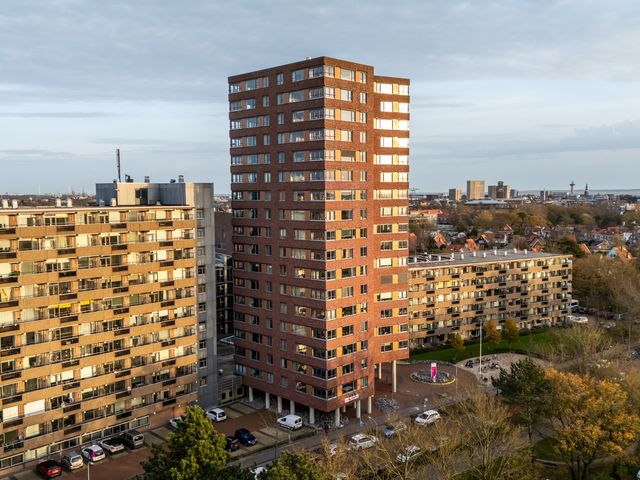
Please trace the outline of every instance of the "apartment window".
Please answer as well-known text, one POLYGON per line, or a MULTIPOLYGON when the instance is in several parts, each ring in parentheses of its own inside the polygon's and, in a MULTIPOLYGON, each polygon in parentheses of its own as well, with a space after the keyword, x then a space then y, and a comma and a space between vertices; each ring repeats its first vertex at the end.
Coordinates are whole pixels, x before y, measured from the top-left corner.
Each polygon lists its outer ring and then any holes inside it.
POLYGON ((360 92, 359 96, 359 100, 361 104, 366 104, 367 102, 367 93, 365 92, 360 92))
POLYGON ((352 91, 350 90, 340 90, 340 100, 347 101, 352 101, 352 91))
POLYGON ((269 96, 263 96, 262 99, 262 106, 265 107, 269 107, 270 103, 269 98, 269 96))
POLYGON ((340 68, 340 77, 342 80, 355 81, 355 72, 352 70, 350 70, 342 68, 341 70, 340 68))
MULTIPOLYGON (((278 152, 278 163, 282 164, 283 163, 285 162, 285 153, 283 152, 278 152)), ((280 192, 283 193, 285 192, 280 192)))
POLYGON ((304 79, 304 71, 302 68, 301 70, 297 70, 292 72, 292 82, 295 82, 300 81, 304 79))
POLYGON ((278 85, 282 85, 284 82, 284 74, 282 73, 278 73, 276 76, 276 84, 278 85))
POLYGON ((292 114, 292 122, 295 122, 293 123, 304 121, 304 111, 294 111, 292 114))
POLYGON ((367 76, 366 72, 358 72, 358 81, 361 83, 367 83, 367 76))
POLYGON ((284 113, 278 113, 277 116, 277 124, 279 125, 283 125, 285 121, 285 117, 284 113))
POLYGON ((269 145, 270 143, 270 135, 268 134, 263 134, 263 145, 269 145))
POLYGON ((279 105, 283 104, 284 102, 284 96, 282 93, 278 93, 276 96, 276 104, 279 105))

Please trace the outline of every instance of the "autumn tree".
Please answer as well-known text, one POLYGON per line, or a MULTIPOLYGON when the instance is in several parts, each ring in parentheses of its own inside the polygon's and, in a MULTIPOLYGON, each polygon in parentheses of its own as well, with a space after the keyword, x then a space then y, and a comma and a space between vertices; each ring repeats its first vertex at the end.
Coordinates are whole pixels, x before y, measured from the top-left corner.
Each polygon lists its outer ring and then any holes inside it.
POLYGON ((525 480, 531 478, 531 464, 522 452, 526 452, 526 441, 521 434, 521 428, 512 422, 508 407, 494 396, 488 395, 484 392, 475 390, 469 392, 467 399, 459 404, 453 417, 453 422, 463 440, 459 450, 462 454, 457 457, 468 478, 476 480, 525 480))
POLYGON ((278 460, 269 466, 266 471, 260 474, 258 480, 331 480, 331 476, 321 463, 317 462, 308 452, 292 453, 284 451, 278 460))
POLYGON ((498 329, 498 323, 494 320, 490 320, 485 323, 484 328, 484 336, 487 340, 487 341, 495 346, 499 345, 501 341, 502 337, 500 332, 498 329))
POLYGON ((225 448, 226 443, 224 435, 217 434, 200 406, 187 407, 182 420, 178 424, 178 428, 168 436, 166 447, 157 444, 152 446, 152 453, 150 458, 142 463, 146 480, 174 480, 213 479, 227 463, 229 455, 225 448))
POLYGON ((551 392, 551 382, 546 376, 543 368, 537 363, 527 357, 511 364, 509 372, 501 367, 499 377, 492 380, 492 384, 506 401, 517 408, 516 419, 526 426, 530 444, 532 440, 534 425, 544 414, 549 404, 551 392))
POLYGON ((518 340, 519 336, 519 329, 517 324, 514 319, 507 319, 505 322, 503 332, 504 330, 504 336, 507 341, 509 345, 518 340))
POLYGON ((454 350, 454 360, 456 360, 463 355, 465 351, 464 340, 462 336, 458 333, 456 333, 453 338, 451 342, 452 349, 454 350))
POLYGON ((588 478, 590 467, 597 458, 621 456, 624 452, 635 440, 640 432, 640 418, 635 410, 631 408, 627 394, 620 384, 606 380, 597 380, 588 376, 549 370, 547 375, 552 387, 551 402, 553 406, 549 411, 550 426, 555 442, 555 449, 558 456, 566 465, 571 475, 572 480, 584 480, 588 478))
POLYGON ((593 358, 597 353, 602 351, 610 345, 610 340, 603 330, 598 327, 586 325, 576 325, 572 327, 556 331, 552 333, 553 342, 550 342, 554 351, 551 355, 556 357, 557 360, 564 361, 570 361, 573 369, 580 373, 586 373, 593 358))

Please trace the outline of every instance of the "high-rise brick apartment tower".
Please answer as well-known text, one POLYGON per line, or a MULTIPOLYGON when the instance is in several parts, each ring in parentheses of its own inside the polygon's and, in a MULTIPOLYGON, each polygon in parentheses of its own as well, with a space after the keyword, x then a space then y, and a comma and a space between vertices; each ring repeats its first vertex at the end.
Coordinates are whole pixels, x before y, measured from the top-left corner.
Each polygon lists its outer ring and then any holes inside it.
POLYGON ((243 375, 251 397, 264 394, 267 408, 276 400, 278 412, 288 405, 291 412, 301 405, 309 408, 309 421, 314 424, 317 412, 333 412, 337 423, 341 407, 354 406, 359 417, 364 400, 370 413, 376 378, 384 378, 396 390, 396 361, 408 357, 408 235, 409 79, 377 76, 371 66, 325 57, 318 58, 230 77, 229 83, 234 263, 234 320, 237 372, 243 375))

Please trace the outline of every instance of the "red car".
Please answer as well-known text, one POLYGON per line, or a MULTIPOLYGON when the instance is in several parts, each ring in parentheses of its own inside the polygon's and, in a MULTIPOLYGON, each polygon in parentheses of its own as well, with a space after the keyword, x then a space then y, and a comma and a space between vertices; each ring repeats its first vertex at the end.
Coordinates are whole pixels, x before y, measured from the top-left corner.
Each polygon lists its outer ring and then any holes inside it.
POLYGON ((36 471, 44 478, 48 479, 56 477, 62 475, 62 465, 56 461, 52 460, 47 460, 37 465, 36 471))

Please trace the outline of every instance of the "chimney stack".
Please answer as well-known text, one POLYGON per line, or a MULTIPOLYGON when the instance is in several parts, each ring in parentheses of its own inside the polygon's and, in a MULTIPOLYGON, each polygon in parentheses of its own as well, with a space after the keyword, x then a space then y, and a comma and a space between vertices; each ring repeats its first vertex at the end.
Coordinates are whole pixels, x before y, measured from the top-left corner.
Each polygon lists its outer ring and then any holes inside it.
POLYGON ((56 198, 55 202, 55 206, 58 208, 60 208, 62 206, 62 202, 61 198, 56 198))
POLYGON ((2 199, 2 208, 6 208, 5 209, 9 208, 9 201, 6 199, 2 199))
POLYGON ((67 198, 66 202, 66 206, 69 208, 71 208, 73 205, 72 199, 71 198, 67 198))

